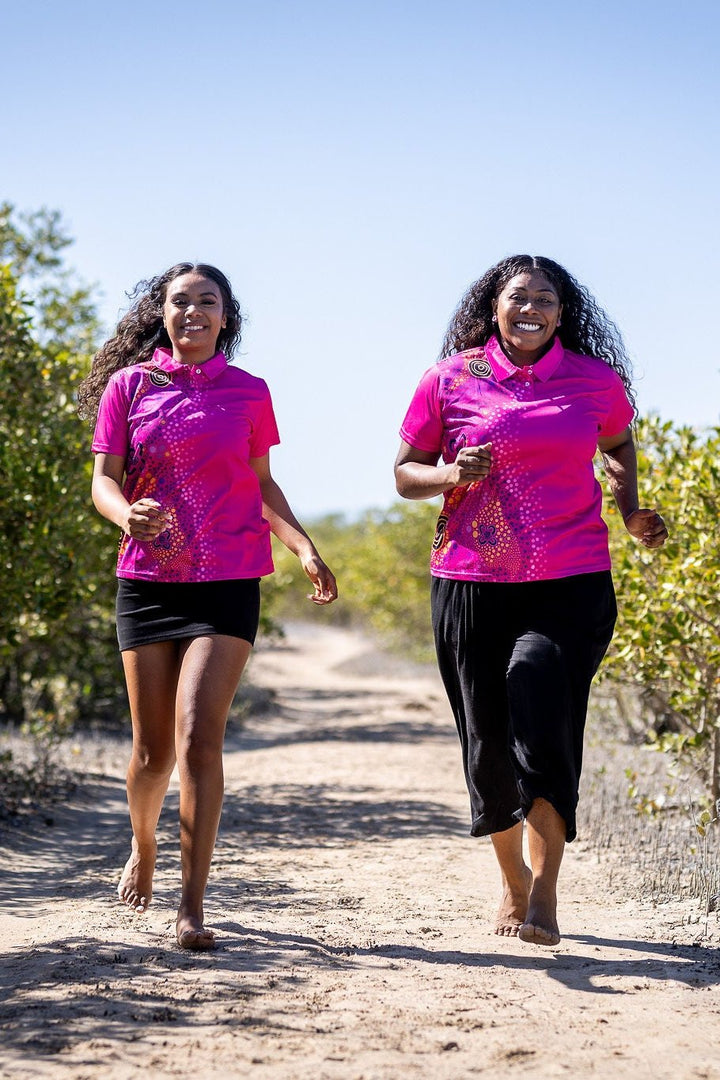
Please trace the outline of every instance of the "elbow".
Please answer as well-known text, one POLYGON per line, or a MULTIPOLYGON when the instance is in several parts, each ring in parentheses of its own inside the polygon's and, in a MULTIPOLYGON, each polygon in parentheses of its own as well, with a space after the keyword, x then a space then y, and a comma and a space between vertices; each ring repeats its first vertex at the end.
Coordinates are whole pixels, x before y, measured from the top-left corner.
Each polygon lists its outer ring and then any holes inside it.
POLYGON ((412 498, 411 490, 411 486, 409 482, 409 478, 405 475, 402 466, 397 466, 394 471, 396 492, 403 498, 412 498))
POLYGON ((99 490, 100 486, 95 479, 91 486, 91 499, 96 511, 101 512, 101 494, 99 490))

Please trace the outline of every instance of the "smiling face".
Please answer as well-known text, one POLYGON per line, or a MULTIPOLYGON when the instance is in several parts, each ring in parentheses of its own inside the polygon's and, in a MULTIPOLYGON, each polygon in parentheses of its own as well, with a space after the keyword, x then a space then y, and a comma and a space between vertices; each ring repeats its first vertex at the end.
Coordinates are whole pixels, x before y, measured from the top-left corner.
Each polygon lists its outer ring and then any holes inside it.
POLYGON ((557 291, 547 277, 539 271, 530 271, 517 274, 504 286, 493 303, 493 309, 497 319, 498 336, 505 352, 517 367, 532 364, 544 353, 556 330, 562 309, 557 291))
POLYGON ((174 359, 184 363, 201 363, 213 356, 217 350, 217 341, 220 330, 226 326, 226 321, 221 290, 213 280, 199 273, 191 271, 172 280, 167 287, 163 309, 163 321, 172 345, 174 359))

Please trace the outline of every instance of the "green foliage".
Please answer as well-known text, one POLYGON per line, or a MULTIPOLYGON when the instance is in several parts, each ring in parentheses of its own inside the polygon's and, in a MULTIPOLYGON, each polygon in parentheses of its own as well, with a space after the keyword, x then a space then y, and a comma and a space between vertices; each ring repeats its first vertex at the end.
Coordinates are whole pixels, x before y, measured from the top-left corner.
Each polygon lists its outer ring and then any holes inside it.
POLYGON ((86 373, 99 327, 89 290, 73 283, 59 256, 70 241, 61 233, 57 216, 44 211, 24 219, 14 217, 10 206, 0 209, 0 373, 4 396, 0 419, 0 685, 5 718, 61 727, 74 715, 96 711, 103 698, 115 699, 118 667, 113 638, 112 591, 112 540, 90 504, 90 431, 77 420, 75 398, 76 385, 86 373))
POLYGON ((658 508, 668 523, 671 538, 662 550, 649 552, 629 539, 609 498, 606 505, 620 614, 614 642, 605 670, 614 680, 636 684, 653 719, 649 734, 659 747, 698 769, 714 799, 720 798, 720 539, 717 526, 720 501, 720 428, 705 435, 652 418, 638 426, 638 466, 642 505, 658 508))
MULTIPOLYGON (((336 575, 339 587, 339 600, 327 610, 318 610, 317 617, 332 623, 359 623, 374 628, 391 647, 417 659, 428 660, 432 657, 429 602, 429 556, 438 510, 435 504, 402 502, 383 510, 369 510, 352 523, 336 515, 317 520, 309 529, 323 557, 336 575)), ((264 602, 275 617, 300 617, 308 585, 296 559, 280 546, 275 549, 276 575, 262 586, 264 602)))

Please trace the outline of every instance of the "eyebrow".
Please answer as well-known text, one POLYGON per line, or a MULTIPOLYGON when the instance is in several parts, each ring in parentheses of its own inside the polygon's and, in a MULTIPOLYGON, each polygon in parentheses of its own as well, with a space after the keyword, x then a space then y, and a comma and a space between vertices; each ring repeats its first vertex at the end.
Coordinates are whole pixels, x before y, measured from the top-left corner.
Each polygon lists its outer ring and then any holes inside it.
MULTIPOLYGON (((202 297, 209 296, 216 298, 220 298, 220 294, 212 290, 205 290, 198 294, 198 295, 202 297)), ((174 297, 181 297, 189 295, 185 290, 181 290, 170 294, 174 297)))
MULTIPOLYGON (((552 288, 545 288, 543 287, 532 291, 540 292, 544 292, 551 293, 554 295, 558 295, 557 291, 552 288)), ((529 291, 527 287, 521 286, 514 286, 513 288, 518 291, 529 291)))

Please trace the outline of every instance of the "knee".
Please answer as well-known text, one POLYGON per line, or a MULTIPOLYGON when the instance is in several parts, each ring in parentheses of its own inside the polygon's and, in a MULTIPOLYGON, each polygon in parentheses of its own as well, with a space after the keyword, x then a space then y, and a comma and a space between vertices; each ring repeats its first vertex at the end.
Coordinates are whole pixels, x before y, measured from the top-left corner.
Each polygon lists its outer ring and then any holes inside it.
POLYGON ((528 694, 535 698, 534 686, 536 679, 536 675, 534 662, 528 656, 512 657, 506 675, 506 684, 508 697, 511 702, 516 702, 528 694))
POLYGON ((168 777, 173 769, 175 762, 174 746, 161 746, 145 743, 139 743, 134 746, 133 755, 133 764, 136 770, 150 776, 161 777, 168 777))
POLYGON ((528 691, 543 685, 553 685, 562 678, 563 666, 562 652, 558 645, 546 639, 537 639, 529 641, 521 641, 510 659, 506 675, 506 683, 509 691, 528 691))
POLYGON ((212 766, 220 760, 222 755, 222 739, 218 739, 212 731, 208 731, 206 725, 195 723, 189 720, 181 725, 181 734, 178 739, 178 758, 193 772, 212 766))

